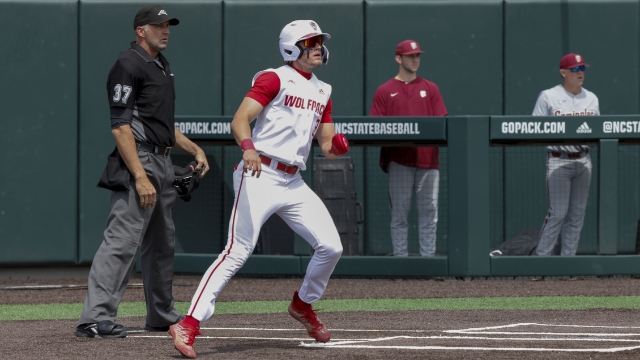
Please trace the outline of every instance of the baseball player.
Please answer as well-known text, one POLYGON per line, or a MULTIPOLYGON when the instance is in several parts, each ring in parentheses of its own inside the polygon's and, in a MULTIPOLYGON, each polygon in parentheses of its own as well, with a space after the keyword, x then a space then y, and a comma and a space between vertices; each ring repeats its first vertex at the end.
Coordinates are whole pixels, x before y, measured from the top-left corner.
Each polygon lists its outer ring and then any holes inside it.
POLYGON ((316 136, 325 158, 334 159, 348 151, 348 142, 344 135, 336 135, 332 121, 331 86, 317 79, 312 70, 328 62, 329 52, 323 43, 331 37, 312 20, 297 20, 286 25, 280 33, 279 46, 285 65, 275 69, 268 69, 257 73, 253 79, 253 86, 237 110, 231 125, 235 139, 244 151, 242 161, 236 168, 233 176, 235 196, 226 248, 206 272, 193 298, 186 318, 169 328, 176 349, 187 358, 195 358, 194 341, 199 332, 199 324, 212 316, 218 294, 251 254, 256 244, 261 226, 275 212, 314 248, 314 253, 299 291, 295 291, 288 309, 289 314, 304 325, 309 335, 319 342, 330 341, 330 332, 314 312, 311 304, 320 299, 342 251, 341 241, 331 217, 323 203, 301 178, 314 136, 316 136), (249 125, 255 118, 256 124, 252 134, 249 125))
MULTIPOLYGON (((592 171, 592 164, 589 153, 590 145, 568 145, 564 146, 547 146, 547 166, 546 179, 549 201, 549 209, 541 230, 540 240, 536 251, 537 255, 551 255, 560 234, 562 232, 562 242, 561 255, 565 256, 576 255, 580 234, 583 224, 587 203, 592 171)), ((572 53, 564 56, 560 62, 560 74, 563 79, 563 84, 543 91, 539 95, 533 111, 533 116, 591 116, 600 115, 598 98, 593 93, 582 87, 584 81, 585 71, 588 66, 581 55, 572 53)))
POLYGON ((147 311, 146 331, 166 331, 182 317, 175 308, 172 290, 174 255, 174 227, 171 210, 177 195, 172 185, 175 175, 170 155, 173 146, 195 156, 198 169, 204 169, 201 176, 209 169, 203 150, 185 137, 174 125, 175 93, 173 74, 166 59, 161 53, 167 46, 170 25, 177 25, 180 20, 168 16, 167 12, 159 5, 142 7, 136 15, 133 22, 136 39, 127 50, 121 52, 107 79, 107 89, 111 118, 111 127, 117 147, 115 160, 123 161, 126 169, 112 173, 125 175, 124 189, 108 187, 112 190, 110 210, 103 241, 94 258, 88 280, 88 289, 83 310, 75 332, 78 337, 118 338, 127 336, 127 330, 121 325, 114 322, 131 271, 135 263, 136 254, 140 252, 147 311))
MULTIPOLYGON (((436 237, 439 185, 439 149, 435 147, 382 147, 380 157, 380 164, 383 170, 389 174, 389 198, 391 210, 391 220, 390 227, 394 256, 408 256, 408 223, 407 219, 411 203, 412 192, 416 192, 416 201, 418 212, 420 255, 425 256, 434 256, 436 247, 436 237)), ((424 53, 417 42, 412 40, 405 40, 397 45, 395 59, 399 67, 398 74, 378 88, 374 95, 370 116, 446 116, 447 112, 437 84, 417 76, 417 71, 420 65, 420 54, 424 53)))

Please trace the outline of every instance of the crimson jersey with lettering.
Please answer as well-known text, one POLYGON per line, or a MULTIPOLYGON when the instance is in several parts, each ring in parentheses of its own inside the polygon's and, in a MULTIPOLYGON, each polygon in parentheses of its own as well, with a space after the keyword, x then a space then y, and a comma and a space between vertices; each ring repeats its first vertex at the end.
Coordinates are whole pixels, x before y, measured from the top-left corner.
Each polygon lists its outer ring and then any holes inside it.
MULTIPOLYGON (((434 82, 418 77, 409 83, 393 78, 380 86, 375 92, 369 116, 444 116, 448 114, 438 87, 434 82)), ((380 158, 380 164, 383 170, 387 172, 388 163, 392 161, 407 166, 438 169, 439 165, 438 157, 440 152, 437 147, 382 147, 380 158)))
POLYGON ((304 73, 288 65, 275 69, 269 69, 255 74, 252 88, 246 96, 259 102, 265 108, 257 115, 256 124, 252 133, 252 140, 258 153, 263 154, 285 164, 298 166, 302 170, 306 169, 306 161, 311 148, 312 140, 321 122, 331 122, 331 103, 330 98, 332 87, 318 79, 311 73, 304 73))

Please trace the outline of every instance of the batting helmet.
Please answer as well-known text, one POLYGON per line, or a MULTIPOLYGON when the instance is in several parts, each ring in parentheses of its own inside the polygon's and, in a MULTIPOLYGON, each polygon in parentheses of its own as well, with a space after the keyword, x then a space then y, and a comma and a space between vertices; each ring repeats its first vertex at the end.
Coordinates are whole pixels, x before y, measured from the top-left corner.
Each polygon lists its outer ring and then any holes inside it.
MULTIPOLYGON (((296 44, 300 41, 317 36, 322 36, 324 42, 332 37, 327 33, 323 33, 317 23, 311 20, 296 20, 286 25, 281 31, 279 39, 279 48, 285 62, 294 61, 298 59, 302 54, 302 49, 296 44)), ((324 65, 328 63, 329 52, 325 45, 322 45, 322 61, 324 65)))

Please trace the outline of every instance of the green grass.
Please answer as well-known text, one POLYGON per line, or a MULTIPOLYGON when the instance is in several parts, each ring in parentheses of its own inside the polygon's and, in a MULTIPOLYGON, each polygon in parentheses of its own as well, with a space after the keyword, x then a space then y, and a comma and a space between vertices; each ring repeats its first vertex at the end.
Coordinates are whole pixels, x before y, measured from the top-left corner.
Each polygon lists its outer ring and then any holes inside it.
MULTIPOLYGON (((405 311, 428 310, 432 311, 455 310, 574 310, 597 309, 640 309, 640 296, 600 297, 565 296, 542 296, 538 297, 498 297, 476 298, 442 298, 420 299, 357 299, 323 300, 313 305, 322 312, 377 311, 405 311)), ((82 303, 67 304, 5 305, 0 305, 0 321, 15 320, 36 320, 75 319, 79 317, 82 309, 82 303)), ((289 302, 285 301, 254 301, 250 302, 221 302, 216 304, 216 314, 280 313, 285 313, 289 302)), ((144 302, 128 302, 120 304, 119 317, 144 316, 146 311, 144 302)), ((175 307, 183 313, 187 312, 190 303, 178 302, 175 307)))

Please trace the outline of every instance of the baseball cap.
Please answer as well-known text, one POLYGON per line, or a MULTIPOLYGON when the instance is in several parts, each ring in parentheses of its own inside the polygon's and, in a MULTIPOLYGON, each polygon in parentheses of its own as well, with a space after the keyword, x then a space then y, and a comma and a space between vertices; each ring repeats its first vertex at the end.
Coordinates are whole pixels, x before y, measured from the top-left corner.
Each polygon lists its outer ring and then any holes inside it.
POLYGON ((424 53, 426 52, 420 50, 420 46, 419 45, 416 41, 412 40, 404 40, 397 45, 396 50, 396 55, 407 55, 420 53, 424 53))
POLYGON ((560 69, 567 69, 572 68, 578 66, 584 65, 588 67, 590 65, 584 62, 584 58, 579 54, 571 53, 562 57, 561 61, 560 62, 560 69))
POLYGON ((178 25, 180 21, 176 18, 169 17, 166 11, 162 7, 161 5, 154 5, 152 6, 147 6, 140 9, 137 13, 134 19, 133 26, 134 30, 139 26, 143 26, 149 24, 161 24, 168 21, 170 25, 178 25))

